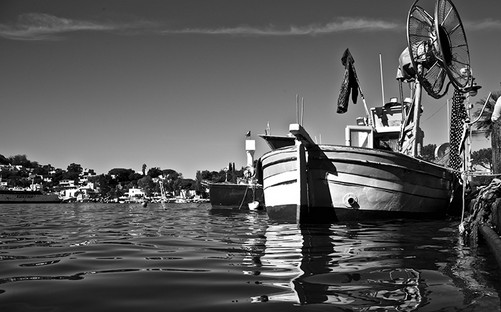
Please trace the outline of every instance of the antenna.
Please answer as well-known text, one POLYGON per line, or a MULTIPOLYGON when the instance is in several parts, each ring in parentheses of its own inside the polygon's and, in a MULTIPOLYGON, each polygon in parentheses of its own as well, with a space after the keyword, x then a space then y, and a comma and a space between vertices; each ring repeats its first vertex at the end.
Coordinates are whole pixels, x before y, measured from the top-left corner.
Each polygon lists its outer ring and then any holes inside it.
POLYGON ((296 94, 296 123, 299 123, 299 105, 297 92, 296 94))
POLYGON ((304 111, 304 97, 302 97, 301 109, 301 113, 300 117, 301 115, 300 121, 300 125, 303 125, 304 111))
POLYGON ((299 101, 299 97, 297 93, 296 95, 296 123, 300 124, 301 125, 303 124, 304 110, 304 97, 301 97, 301 104, 299 101))
POLYGON ((382 56, 380 52, 379 56, 380 64, 380 71, 381 81, 382 99, 382 105, 386 104, 385 103, 384 85, 383 76, 382 60, 382 56))

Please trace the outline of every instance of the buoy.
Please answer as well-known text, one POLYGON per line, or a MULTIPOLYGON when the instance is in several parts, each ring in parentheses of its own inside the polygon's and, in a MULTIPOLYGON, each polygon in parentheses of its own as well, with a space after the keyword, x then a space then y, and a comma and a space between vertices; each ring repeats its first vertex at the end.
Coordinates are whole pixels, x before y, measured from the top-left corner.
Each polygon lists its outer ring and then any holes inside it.
POLYGON ((501 95, 497 100, 494 107, 492 116, 491 117, 492 122, 496 122, 501 116, 501 95))
POLYGON ((143 207, 147 207, 147 201, 143 201, 142 205, 143 207))
POLYGON ((260 204, 259 201, 255 201, 248 203, 248 206, 250 210, 256 210, 258 209, 260 204))

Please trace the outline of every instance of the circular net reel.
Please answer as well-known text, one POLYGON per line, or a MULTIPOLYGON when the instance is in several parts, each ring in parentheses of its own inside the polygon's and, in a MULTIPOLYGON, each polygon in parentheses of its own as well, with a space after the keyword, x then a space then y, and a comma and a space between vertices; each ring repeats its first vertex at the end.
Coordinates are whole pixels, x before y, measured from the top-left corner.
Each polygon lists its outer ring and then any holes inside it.
POLYGON ((469 53, 463 26, 456 9, 449 0, 439 0, 435 2, 430 0, 416 0, 410 9, 407 20, 407 29, 408 49, 415 75, 428 94, 434 98, 440 98, 447 93, 447 87, 449 83, 460 89, 467 87, 471 82, 471 75, 469 53), (429 14, 430 10, 434 10, 434 15, 429 14))
POLYGON ((438 0, 435 12, 435 32, 437 32, 440 51, 440 62, 447 72, 448 77, 455 88, 463 89, 469 86, 472 82, 469 52, 464 28, 456 8, 450 0, 438 0))

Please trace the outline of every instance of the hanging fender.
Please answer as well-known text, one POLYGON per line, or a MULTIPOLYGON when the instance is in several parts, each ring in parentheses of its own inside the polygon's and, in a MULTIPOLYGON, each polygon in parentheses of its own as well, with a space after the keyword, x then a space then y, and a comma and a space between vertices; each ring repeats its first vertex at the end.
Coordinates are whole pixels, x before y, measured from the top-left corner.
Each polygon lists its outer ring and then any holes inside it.
POLYGON ((491 117, 492 122, 494 122, 498 121, 501 116, 501 95, 497 100, 494 107, 492 116, 491 117))

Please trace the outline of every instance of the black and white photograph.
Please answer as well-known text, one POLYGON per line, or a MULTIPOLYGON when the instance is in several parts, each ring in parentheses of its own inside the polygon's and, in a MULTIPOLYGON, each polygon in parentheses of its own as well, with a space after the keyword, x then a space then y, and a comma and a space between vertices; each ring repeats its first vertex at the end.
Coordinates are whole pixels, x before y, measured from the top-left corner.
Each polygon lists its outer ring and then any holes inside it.
POLYGON ((91 312, 132 311, 284 311, 501 311, 501 24, 499 0, 0 0, 0 312, 56 311, 91 312))

